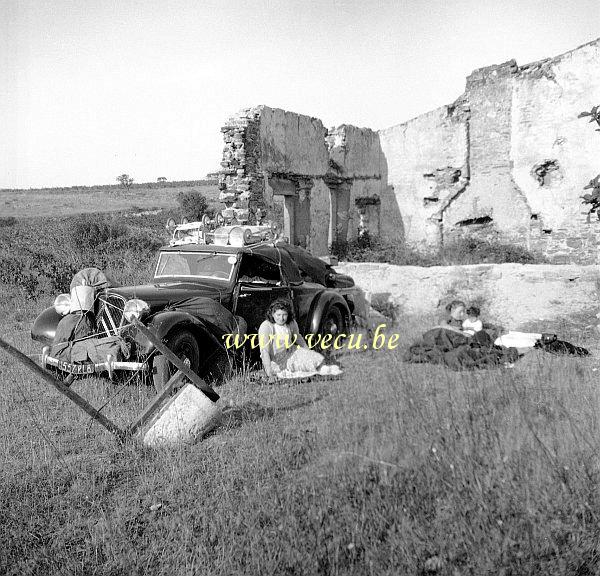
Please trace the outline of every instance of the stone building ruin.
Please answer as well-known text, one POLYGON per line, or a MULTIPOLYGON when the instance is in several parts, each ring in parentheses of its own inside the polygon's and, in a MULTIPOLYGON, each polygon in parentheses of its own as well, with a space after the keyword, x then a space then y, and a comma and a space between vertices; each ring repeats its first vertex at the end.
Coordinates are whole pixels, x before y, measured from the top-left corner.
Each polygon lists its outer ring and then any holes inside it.
POLYGON ((523 66, 512 61, 476 70, 467 78, 465 92, 454 102, 393 127, 378 131, 346 125, 328 130, 315 118, 264 106, 247 109, 229 119, 222 129, 225 142, 220 180, 221 196, 229 215, 253 223, 258 216, 275 212, 277 201, 282 200, 285 235, 318 255, 327 254, 332 241, 353 239, 364 229, 387 240, 432 249, 462 234, 500 238, 546 255, 552 262, 600 263, 600 220, 590 219, 581 203, 583 188, 600 170, 600 137, 579 114, 600 103, 600 39, 558 56, 523 66))
MULTIPOLYGON (((377 133, 369 129, 361 129, 351 126, 343 126, 327 131, 319 119, 263 106, 244 110, 228 120, 222 130, 225 142, 220 181, 220 201, 226 203, 230 212, 224 213, 253 224, 262 213, 268 215, 274 211, 277 196, 283 199, 283 222, 285 234, 294 243, 307 248, 316 254, 327 254, 329 245, 335 240, 352 238, 357 233, 360 217, 352 205, 357 197, 376 196, 387 178, 387 169, 377 133)), ((370 219, 377 228, 379 215, 375 213, 370 219)))

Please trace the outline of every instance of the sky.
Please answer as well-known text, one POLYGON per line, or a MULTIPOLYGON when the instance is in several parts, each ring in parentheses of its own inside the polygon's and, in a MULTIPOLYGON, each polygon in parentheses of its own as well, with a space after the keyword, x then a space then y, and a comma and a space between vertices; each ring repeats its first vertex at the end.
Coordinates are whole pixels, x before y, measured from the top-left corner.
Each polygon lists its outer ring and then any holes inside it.
POLYGON ((199 179, 219 168, 223 145, 220 129, 226 119, 243 108, 263 104, 321 118, 326 127, 347 123, 375 129, 387 128, 455 100, 464 90, 466 76, 474 69, 515 59, 519 65, 564 53, 600 36, 600 0, 244 0, 0 0, 0 188, 31 188, 115 183, 117 175, 127 172, 136 182, 199 179))

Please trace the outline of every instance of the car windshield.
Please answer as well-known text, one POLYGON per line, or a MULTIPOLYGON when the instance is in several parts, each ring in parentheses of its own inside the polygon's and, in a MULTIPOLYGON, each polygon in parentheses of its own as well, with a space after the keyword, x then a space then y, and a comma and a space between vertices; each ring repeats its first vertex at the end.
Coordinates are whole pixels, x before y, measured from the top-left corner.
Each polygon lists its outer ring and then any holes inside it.
POLYGON ((229 281, 231 278, 236 260, 235 256, 230 254, 198 252, 173 252, 169 251, 160 253, 155 275, 155 279, 182 278, 192 278, 215 279, 229 281))

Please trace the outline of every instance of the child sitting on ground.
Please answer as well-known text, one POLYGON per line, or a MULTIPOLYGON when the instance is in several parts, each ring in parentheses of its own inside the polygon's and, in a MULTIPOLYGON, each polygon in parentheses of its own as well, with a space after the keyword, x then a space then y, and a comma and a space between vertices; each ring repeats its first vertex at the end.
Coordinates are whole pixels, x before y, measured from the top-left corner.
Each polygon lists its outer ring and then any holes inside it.
POLYGON ((470 336, 474 336, 476 332, 482 331, 483 327, 482 321, 479 319, 480 311, 478 307, 472 306, 466 310, 467 317, 462 323, 462 330, 466 335, 470 336))

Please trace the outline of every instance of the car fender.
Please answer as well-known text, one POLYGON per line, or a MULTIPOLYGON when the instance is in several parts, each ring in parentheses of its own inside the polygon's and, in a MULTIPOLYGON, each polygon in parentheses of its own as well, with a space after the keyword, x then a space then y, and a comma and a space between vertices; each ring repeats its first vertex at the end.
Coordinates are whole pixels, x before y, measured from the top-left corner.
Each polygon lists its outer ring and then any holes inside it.
POLYGON ((319 327, 323 318, 330 306, 334 305, 339 307, 347 322, 349 322, 351 315, 348 305, 344 298, 339 293, 329 290, 325 290, 318 295, 314 300, 311 306, 309 317, 308 333, 316 334, 319 330, 319 327))
POLYGON ((40 342, 45 345, 52 345, 53 343, 57 327, 62 317, 55 309, 53 305, 45 309, 35 320, 31 330, 31 336, 33 340, 40 342))
MULTIPOLYGON (((218 346, 223 348, 224 346, 204 323, 196 317, 186 312, 176 310, 160 312, 151 317, 146 324, 147 328, 153 332, 159 339, 163 340, 172 330, 182 328, 187 329, 198 337, 200 335, 207 336, 218 346)), ((135 340, 141 348, 143 353, 148 354, 155 348, 141 333, 136 333, 135 340)))

